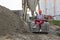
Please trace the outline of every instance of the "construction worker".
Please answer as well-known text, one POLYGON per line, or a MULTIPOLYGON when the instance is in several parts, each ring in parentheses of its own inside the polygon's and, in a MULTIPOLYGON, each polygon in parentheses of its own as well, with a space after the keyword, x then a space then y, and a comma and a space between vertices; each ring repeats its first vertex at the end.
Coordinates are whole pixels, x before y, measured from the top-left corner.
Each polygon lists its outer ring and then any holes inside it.
POLYGON ((39 15, 38 13, 37 18, 38 19, 35 19, 34 23, 35 21, 35 26, 34 26, 36 29, 36 24, 39 23, 40 31, 42 31, 41 28, 41 26, 44 22, 44 17, 42 13, 42 10, 38 10, 39 15))

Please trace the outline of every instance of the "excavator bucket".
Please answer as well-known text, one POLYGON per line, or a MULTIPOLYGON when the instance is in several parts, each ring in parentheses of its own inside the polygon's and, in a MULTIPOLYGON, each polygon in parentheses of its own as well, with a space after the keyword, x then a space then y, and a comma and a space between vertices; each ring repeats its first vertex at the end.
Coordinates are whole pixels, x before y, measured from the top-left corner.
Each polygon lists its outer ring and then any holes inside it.
POLYGON ((30 18, 27 20, 31 20, 27 22, 29 26, 30 32, 34 33, 43 34, 48 34, 50 31, 50 25, 48 21, 46 19, 42 25, 41 30, 43 31, 40 31, 39 23, 37 23, 35 29, 34 26, 35 26, 34 23, 35 25, 34 20, 33 22, 30 18))
POLYGON ((49 32, 49 26, 50 26, 48 22, 46 22, 43 24, 42 25, 42 30, 41 32, 38 24, 37 23, 36 28, 32 28, 34 27, 34 22, 31 22, 31 27, 30 25, 32 33, 44 34, 48 34, 49 32))

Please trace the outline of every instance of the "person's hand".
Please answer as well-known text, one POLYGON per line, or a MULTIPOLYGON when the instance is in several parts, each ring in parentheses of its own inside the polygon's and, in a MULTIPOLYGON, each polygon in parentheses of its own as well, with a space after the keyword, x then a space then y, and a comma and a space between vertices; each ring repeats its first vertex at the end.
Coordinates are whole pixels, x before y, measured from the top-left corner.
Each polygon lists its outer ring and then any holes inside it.
POLYGON ((39 18, 36 19, 39 20, 39 18))

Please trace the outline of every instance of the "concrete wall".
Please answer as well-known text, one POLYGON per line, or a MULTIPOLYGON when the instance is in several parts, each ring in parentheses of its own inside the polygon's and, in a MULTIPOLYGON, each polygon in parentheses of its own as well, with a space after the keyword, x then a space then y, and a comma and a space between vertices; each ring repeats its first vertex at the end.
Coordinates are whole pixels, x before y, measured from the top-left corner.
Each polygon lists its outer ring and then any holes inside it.
MULTIPOLYGON (((40 7, 43 10, 43 14, 45 14, 45 15, 51 15, 54 16, 54 15, 60 15, 60 0, 40 0, 40 7), (56 3, 54 4, 54 2, 56 3), (55 1, 56 1, 56 2, 55 1)), ((56 19, 59 19, 58 17, 55 17, 56 19)), ((59 16, 60 17, 60 16, 59 16)))

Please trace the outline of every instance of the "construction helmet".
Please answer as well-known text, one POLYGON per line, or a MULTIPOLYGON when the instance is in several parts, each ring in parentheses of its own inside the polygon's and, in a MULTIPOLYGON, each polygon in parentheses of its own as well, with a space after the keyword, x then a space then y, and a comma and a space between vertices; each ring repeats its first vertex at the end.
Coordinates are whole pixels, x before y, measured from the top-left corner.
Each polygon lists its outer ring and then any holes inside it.
POLYGON ((42 10, 38 10, 39 13, 42 13, 42 10))

